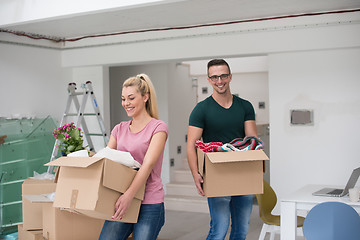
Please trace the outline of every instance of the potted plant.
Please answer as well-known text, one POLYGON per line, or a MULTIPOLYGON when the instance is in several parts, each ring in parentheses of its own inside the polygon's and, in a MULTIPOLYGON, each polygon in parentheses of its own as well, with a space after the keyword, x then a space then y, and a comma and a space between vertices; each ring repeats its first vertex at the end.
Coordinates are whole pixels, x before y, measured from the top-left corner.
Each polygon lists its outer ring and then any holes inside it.
POLYGON ((53 136, 61 143, 56 145, 56 147, 61 151, 62 155, 66 155, 72 152, 73 152, 85 149, 85 147, 83 147, 83 136, 81 132, 81 128, 77 128, 74 124, 73 122, 66 124, 58 128, 53 131, 53 136))

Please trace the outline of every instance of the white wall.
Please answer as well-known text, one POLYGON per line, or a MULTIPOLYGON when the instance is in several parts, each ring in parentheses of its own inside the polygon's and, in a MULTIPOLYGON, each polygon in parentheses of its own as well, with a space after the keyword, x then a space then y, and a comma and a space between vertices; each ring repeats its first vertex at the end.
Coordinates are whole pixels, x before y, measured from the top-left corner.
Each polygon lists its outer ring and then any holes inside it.
MULTIPOLYGON (((226 59, 231 69, 232 74, 233 73, 246 73, 263 72, 267 72, 268 70, 268 63, 267 56, 246 56, 248 57, 226 58, 226 59)), ((190 72, 191 75, 207 75, 207 64, 210 59, 204 59, 206 60, 188 61, 184 61, 183 63, 191 65, 190 72)))
POLYGON ((257 124, 269 124, 269 107, 268 84, 268 72, 263 72, 261 73, 251 73, 233 74, 233 79, 231 83, 232 92, 239 95, 239 97, 249 100, 252 104, 254 108, 256 116, 256 120, 257 124), (265 108, 259 108, 259 103, 261 102, 265 103, 265 108))
POLYGON ((62 64, 66 67, 109 64, 116 65, 125 65, 149 63, 164 61, 178 61, 208 59, 215 57, 229 58, 243 56, 263 56, 270 53, 302 51, 321 49, 332 49, 359 46, 360 25, 358 12, 350 14, 334 14, 319 16, 306 17, 249 23, 227 26, 181 31, 161 32, 127 35, 116 38, 112 45, 98 45, 87 48, 70 47, 62 52, 62 64))
POLYGON ((8 44, 0 43, 0 70, 1 74, 0 83, 0 117, 10 117, 14 116, 27 117, 43 117, 50 115, 54 118, 59 119, 65 108, 65 103, 67 95, 67 87, 63 83, 63 79, 66 75, 66 71, 63 72, 61 66, 61 56, 60 51, 41 48, 37 48, 8 44))
POLYGON ((301 187, 306 184, 327 184, 344 186, 353 169, 360 166, 360 160, 358 152, 358 139, 360 135, 360 48, 355 49, 312 51, 273 54, 269 55, 269 85, 270 107, 271 181, 280 199, 283 195, 301 187), (314 126, 290 126, 290 109, 312 109, 314 113, 314 126))
MULTIPOLYGON (((92 81, 95 94, 101 114, 105 117, 105 126, 109 130, 108 107, 108 100, 105 96, 109 96, 103 92, 108 92, 107 84, 108 80, 107 76, 108 72, 106 68, 100 67, 64 68, 61 67, 61 54, 59 50, 24 46, 0 43, 0 71, 2 74, 0 81, 0 117, 10 118, 27 117, 35 117, 42 118, 50 115, 58 125, 65 110, 68 93, 67 88, 69 82, 76 82, 79 90, 81 90, 81 84, 87 81, 92 81)), ((99 125, 96 119, 87 119, 89 130, 93 133, 100 133, 99 125)), ((95 137, 93 140, 97 150, 105 146, 102 138, 95 137)), ((87 108, 89 112, 93 112, 90 98, 87 102, 87 108)), ((71 119, 69 121, 75 121, 75 118, 71 119)))
POLYGON ((189 65, 170 63, 169 65, 169 74, 168 78, 169 86, 168 90, 169 94, 169 107, 168 111, 169 113, 169 125, 171 137, 170 138, 170 158, 174 160, 174 165, 171 170, 184 168, 183 164, 187 165, 186 154, 186 145, 188 125, 189 116, 193 108, 196 104, 196 94, 190 74, 189 65), (181 149, 181 153, 177 152, 179 146, 181 149))

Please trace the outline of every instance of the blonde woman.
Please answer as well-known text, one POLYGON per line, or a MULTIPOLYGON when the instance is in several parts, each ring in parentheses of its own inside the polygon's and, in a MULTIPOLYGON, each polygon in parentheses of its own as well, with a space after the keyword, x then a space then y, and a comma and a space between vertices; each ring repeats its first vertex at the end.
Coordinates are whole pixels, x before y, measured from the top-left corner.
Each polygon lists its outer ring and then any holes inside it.
POLYGON ((158 111, 155 90, 149 77, 145 74, 140 74, 126 80, 123 85, 122 92, 122 105, 131 120, 122 122, 114 127, 112 131, 108 146, 113 149, 130 152, 134 159, 142 164, 132 183, 126 192, 120 196, 115 205, 115 213, 113 219, 121 220, 129 207, 135 195, 142 185, 146 182, 145 195, 141 206, 137 224, 113 221, 105 221, 99 240, 126 240, 131 233, 133 233, 134 240, 155 240, 164 224, 165 219, 164 208, 164 192, 161 177, 161 170, 162 166, 164 149, 168 134, 168 127, 164 122, 158 119, 158 111))

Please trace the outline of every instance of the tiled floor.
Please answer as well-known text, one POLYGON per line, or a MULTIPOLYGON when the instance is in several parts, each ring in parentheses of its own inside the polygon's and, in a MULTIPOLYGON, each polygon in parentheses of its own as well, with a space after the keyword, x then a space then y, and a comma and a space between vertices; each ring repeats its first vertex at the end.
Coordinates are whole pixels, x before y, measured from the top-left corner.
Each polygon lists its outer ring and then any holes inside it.
MULTIPOLYGON (((203 213, 195 213, 175 211, 170 211, 166 210, 166 221, 159 235, 159 239, 164 240, 205 240, 209 229, 209 223, 210 219, 209 214, 203 213)), ((254 205, 250 221, 249 231, 246 240, 258 240, 261 230, 263 222, 261 220, 258 213, 258 207, 255 203, 254 205)), ((270 234, 268 233, 265 238, 266 240, 270 239, 270 234)), ((297 237, 296 240, 304 240, 304 237, 297 237)), ((280 235, 275 235, 276 240, 280 239, 280 235)), ((227 235, 226 240, 230 237, 227 235)))
MULTIPOLYGON (((209 214, 203 213, 196 213, 173 211, 166 211, 166 221, 159 236, 160 239, 179 240, 202 240, 206 239, 207 234, 209 230, 209 223, 210 219, 209 214)), ((258 214, 258 206, 254 205, 252 214, 251 216, 249 232, 247 238, 249 240, 257 240, 259 236, 262 226, 262 222, 258 214)))
MULTIPOLYGON (((159 240, 205 240, 209 229, 209 223, 210 219, 209 214, 203 213, 196 213, 177 211, 172 211, 166 210, 166 221, 159 236, 159 240)), ((258 239, 261 229, 262 223, 258 215, 258 210, 257 205, 254 205, 253 211, 252 213, 250 227, 247 239, 252 240, 258 239)), ((13 240, 17 239, 17 236, 13 235, 6 238, 0 238, 0 240, 6 239, 9 240, 13 240)))
MULTIPOLYGON (((209 214, 205 213, 196 213, 177 211, 172 211, 166 210, 166 221, 159 235, 159 239, 164 240, 205 240, 209 229, 209 223, 210 219, 209 214)), ((251 215, 249 231, 247 236, 247 240, 258 240, 260 232, 263 224, 258 214, 258 206, 255 204, 251 215)), ((0 238, 3 239, 7 239, 11 240, 18 239, 14 236, 7 238, 0 238)), ((304 237, 297 237, 297 240, 304 240, 304 237)), ((280 235, 276 235, 275 239, 277 240, 280 239, 280 235)), ((268 240, 270 236, 267 234, 265 239, 268 240)), ((228 239, 228 235, 226 239, 228 239)))

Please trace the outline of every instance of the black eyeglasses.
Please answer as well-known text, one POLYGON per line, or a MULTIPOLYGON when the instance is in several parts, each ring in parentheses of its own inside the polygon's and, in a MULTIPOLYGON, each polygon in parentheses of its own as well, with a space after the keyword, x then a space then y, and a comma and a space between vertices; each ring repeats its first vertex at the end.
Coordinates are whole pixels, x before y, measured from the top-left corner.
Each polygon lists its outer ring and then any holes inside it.
POLYGON ((228 80, 228 79, 230 76, 230 74, 223 74, 219 76, 215 75, 211 76, 208 76, 210 80, 214 82, 218 80, 220 78, 222 80, 228 80))

